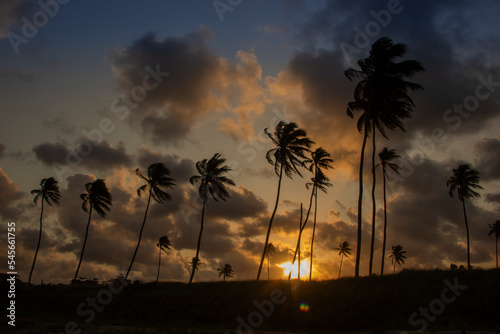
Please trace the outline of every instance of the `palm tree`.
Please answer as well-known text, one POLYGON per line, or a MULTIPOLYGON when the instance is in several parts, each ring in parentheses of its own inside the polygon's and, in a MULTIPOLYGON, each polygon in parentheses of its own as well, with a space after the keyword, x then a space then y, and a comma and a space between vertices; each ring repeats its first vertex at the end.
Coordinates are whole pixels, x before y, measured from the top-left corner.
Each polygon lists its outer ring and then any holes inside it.
POLYGON ((41 197, 41 204, 40 223, 39 236, 37 245, 32 266, 30 272, 29 279, 28 283, 30 284, 33 271, 35 266, 36 260, 40 245, 41 241, 43 224, 42 223, 43 218, 44 202, 45 200, 51 207, 53 203, 59 204, 59 200, 61 196, 59 189, 57 180, 53 177, 42 179, 40 183, 41 188, 37 189, 31 190, 31 194, 36 195, 33 200, 35 204, 41 197))
POLYGON ((276 250, 273 244, 271 243, 270 242, 267 246, 266 250, 266 254, 268 259, 268 281, 270 278, 270 257, 274 255, 276 251, 276 250))
POLYGON ((217 269, 218 273, 218 277, 219 277, 223 276, 223 280, 226 281, 226 278, 231 278, 234 276, 234 272, 230 264, 225 264, 225 265, 220 267, 217 269))
POLYGON ((167 250, 171 250, 171 247, 172 245, 168 237, 168 236, 165 235, 159 238, 159 243, 156 245, 159 249, 159 254, 158 269, 156 282, 160 281, 159 280, 160 269, 161 261, 161 253, 162 251, 168 254, 167 250))
POLYGON ((74 276, 74 281, 77 281, 78 274, 82 261, 87 240, 88 236, 89 228, 91 220, 92 211, 95 210, 100 217, 105 218, 106 216, 106 211, 110 211, 110 207, 108 207, 112 205, 112 198, 110 193, 103 179, 98 179, 93 182, 90 182, 85 185, 86 192, 81 194, 80 197, 83 201, 82 205, 82 209, 86 212, 88 212, 89 216, 85 234, 84 241, 81 252, 80 257, 79 263, 74 276))
MULTIPOLYGON (((353 119, 355 111, 363 111, 357 123, 358 132, 363 132, 363 139, 360 162, 359 175, 358 218, 357 244, 355 276, 359 277, 359 268, 361 248, 362 216, 363 178, 364 153, 368 136, 373 131, 372 171, 375 166, 375 128, 386 138, 385 128, 392 130, 400 129, 405 132, 402 120, 411 117, 414 105, 412 100, 407 93, 410 90, 414 91, 424 89, 420 85, 406 81, 405 77, 412 77, 415 73, 425 70, 419 62, 412 60, 395 63, 393 59, 401 57, 406 53, 406 44, 395 44, 388 38, 382 37, 372 45, 369 57, 358 61, 359 66, 361 70, 350 68, 344 73, 349 80, 361 79, 354 90, 354 101, 348 103, 347 114, 353 119)), ((372 236, 369 273, 371 274, 373 255, 376 205, 374 192, 376 179, 373 173, 372 198, 372 236)))
POLYGON ((309 148, 314 142, 309 139, 305 130, 298 128, 297 124, 293 122, 288 123, 284 121, 280 121, 275 127, 273 134, 266 127, 265 132, 271 140, 277 146, 266 153, 266 158, 268 162, 274 166, 275 172, 279 176, 276 202, 269 223, 257 277, 259 281, 263 265, 272 225, 277 209, 279 201, 280 191, 283 171, 287 177, 292 178, 293 173, 297 173, 301 178, 302 176, 297 167, 304 164, 299 158, 306 159, 305 153, 309 151, 309 148))
POLYGON ((173 188, 175 179, 169 177, 170 173, 169 169, 162 163, 152 163, 147 170, 147 176, 144 176, 138 167, 135 172, 137 176, 147 183, 137 189, 138 196, 147 191, 148 193, 148 200, 144 216, 139 235, 138 242, 136 247, 130 264, 125 277, 127 279, 132 267, 140 245, 150 203, 152 197, 157 202, 162 204, 164 200, 171 200, 171 196, 161 188, 173 188))
POLYGON ((498 241, 500 238, 500 220, 498 220, 493 224, 488 224, 491 229, 489 233, 489 235, 490 235, 494 234, 496 243, 496 253, 495 251, 496 257, 496 267, 498 270, 498 241))
POLYGON ((333 163, 333 159, 330 158, 330 154, 325 150, 321 147, 314 151, 311 155, 312 159, 306 160, 304 164, 309 164, 309 171, 313 172, 314 176, 312 179, 312 183, 306 184, 306 188, 312 185, 312 194, 314 194, 315 202, 315 208, 313 222, 313 229, 311 243, 309 280, 312 281, 313 254, 316 223, 317 213, 317 190, 319 189, 326 193, 327 193, 327 187, 333 186, 332 185, 327 177, 323 174, 323 170, 332 169, 331 163, 333 163))
MULTIPOLYGON (((231 168, 223 164, 227 161, 217 152, 211 159, 204 159, 196 163, 196 168, 199 174, 200 175, 195 175, 190 178, 190 183, 194 185, 197 182, 201 182, 198 190, 200 198, 202 198, 203 202, 201 218, 201 225, 197 245, 196 255, 193 259, 193 263, 200 263, 199 255, 204 222, 205 207, 207 202, 209 193, 216 202, 218 198, 224 201, 231 196, 226 189, 224 185, 235 185, 234 181, 223 174, 225 174, 231 171, 231 168)), ((197 266, 193 264, 189 283, 192 283, 197 266)))
POLYGON ((446 184, 449 189, 449 194, 452 198, 455 191, 457 191, 459 198, 463 205, 463 210, 464 214, 467 238, 467 257, 468 269, 470 269, 470 243, 469 228, 467 218, 465 203, 465 199, 469 199, 472 197, 480 197, 480 194, 472 189, 483 189, 479 184, 479 172, 473 169, 467 164, 460 164, 458 168, 453 170, 453 176, 450 177, 446 184))
POLYGON ((339 270, 339 274, 338 278, 340 278, 342 265, 344 255, 345 257, 349 257, 350 254, 351 256, 351 251, 352 249, 348 246, 350 246, 349 242, 345 241, 341 244, 339 244, 339 247, 334 249, 339 251, 338 255, 341 256, 341 260, 339 270))
POLYGON ((389 258, 392 258, 392 262, 394 265, 394 273, 395 275, 396 264, 398 264, 400 265, 405 263, 406 256, 405 255, 407 252, 403 250, 403 246, 399 245, 395 246, 392 246, 392 252, 390 256, 389 254, 389 258))
POLYGON ((382 251, 381 272, 382 277, 384 273, 384 268, 385 252, 387 236, 387 213, 386 190, 386 180, 390 181, 387 171, 390 169, 399 175, 400 166, 396 164, 391 162, 395 159, 401 158, 394 149, 389 150, 387 147, 384 147, 382 151, 378 153, 380 161, 379 165, 382 165, 383 177, 383 186, 384 208, 384 218, 383 241, 382 251))

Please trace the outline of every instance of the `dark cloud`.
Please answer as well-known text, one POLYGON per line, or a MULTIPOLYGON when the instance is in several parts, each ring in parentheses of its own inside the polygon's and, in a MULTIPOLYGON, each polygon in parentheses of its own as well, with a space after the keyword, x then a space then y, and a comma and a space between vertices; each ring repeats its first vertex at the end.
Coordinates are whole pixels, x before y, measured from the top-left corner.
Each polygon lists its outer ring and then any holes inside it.
POLYGON ((496 139, 489 138, 485 138, 478 142, 475 146, 475 152, 479 157, 476 162, 477 167, 475 168, 479 171, 481 179, 488 180, 496 180, 500 179, 500 140, 496 139))
POLYGON ((263 111, 261 79, 261 68, 254 54, 249 52, 238 51, 235 62, 219 57, 206 45, 213 39, 212 31, 203 26, 199 30, 182 37, 157 38, 155 34, 148 33, 126 48, 115 48, 108 54, 120 88, 126 93, 121 103, 113 105, 112 111, 119 113, 131 111, 130 121, 141 126, 144 133, 156 143, 165 142, 179 143, 194 127, 205 119, 210 113, 230 111, 237 117, 238 123, 231 117, 221 118, 217 128, 235 138, 247 138, 253 134, 250 119, 263 111))
POLYGON ((2 159, 5 155, 6 148, 4 144, 0 143, 0 159, 2 159))
POLYGON ((61 113, 56 117, 52 119, 48 119, 44 118, 43 123, 44 126, 49 129, 55 129, 53 128, 60 130, 62 133, 67 134, 74 134, 76 130, 76 126, 74 124, 70 124, 66 119, 65 113, 61 113))
POLYGON ((28 0, 5 0, 0 3, 0 39, 6 38, 8 34, 11 30, 13 26, 18 26, 22 24, 21 18, 33 14, 36 8, 34 1, 28 0))
POLYGON ((62 143, 45 143, 37 145, 32 149, 35 154, 37 159, 46 165, 51 166, 54 162, 71 167, 77 167, 80 165, 91 170, 108 170, 117 167, 132 167, 132 158, 126 152, 125 145, 121 142, 115 147, 112 147, 107 141, 103 141, 97 144, 82 138, 77 144, 74 149, 62 143))

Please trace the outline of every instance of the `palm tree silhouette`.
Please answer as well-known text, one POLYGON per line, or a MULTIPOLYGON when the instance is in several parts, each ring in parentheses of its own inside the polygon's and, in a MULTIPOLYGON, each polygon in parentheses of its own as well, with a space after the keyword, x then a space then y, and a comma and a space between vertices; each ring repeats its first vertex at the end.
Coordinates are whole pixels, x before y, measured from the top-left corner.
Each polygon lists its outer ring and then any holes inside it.
POLYGON ((390 150, 385 146, 382 151, 378 153, 380 161, 379 165, 382 165, 383 177, 383 186, 384 208, 384 218, 383 241, 382 251, 381 270, 381 277, 384 273, 384 268, 385 252, 387 236, 387 212, 386 189, 386 180, 390 181, 387 171, 391 170, 399 175, 400 166, 396 164, 391 162, 395 159, 399 159, 400 157, 393 148, 390 150))
MULTIPOLYGON (((392 130, 399 129, 405 131, 402 120, 411 117, 414 105, 412 100, 407 93, 410 90, 414 91, 424 89, 420 85, 404 80, 405 77, 411 77, 416 73, 424 70, 421 64, 415 60, 411 60, 395 63, 393 59, 401 57, 406 53, 406 44, 394 44, 392 40, 383 36, 372 45, 369 57, 358 61, 359 66, 361 70, 350 68, 344 73, 349 80, 361 79, 354 90, 354 101, 348 103, 347 115, 353 119, 355 111, 363 111, 357 123, 358 132, 363 132, 363 141, 361 151, 359 175, 358 220, 355 277, 359 277, 359 270, 361 247, 362 217, 363 177, 364 154, 368 136, 373 131, 372 171, 375 166, 375 128, 386 138, 385 128, 392 130)), ((373 173, 372 196, 372 236, 369 275, 372 271, 376 210, 374 190, 375 192, 376 177, 373 173)))
POLYGON ((467 257, 468 269, 470 269, 470 242, 469 229, 465 204, 465 199, 469 199, 473 197, 480 197, 480 194, 472 189, 484 189, 479 184, 479 172, 473 169, 467 164, 460 164, 458 168, 453 170, 453 176, 450 177, 446 184, 449 189, 449 194, 452 198, 456 190, 459 198, 463 205, 463 210, 464 214, 467 238, 467 257))
POLYGON ((86 192, 81 194, 80 197, 83 201, 82 205, 82 209, 89 214, 89 216, 79 262, 74 277, 73 281, 77 281, 78 274, 82 261, 87 240, 88 236, 89 228, 91 220, 92 211, 95 210, 100 217, 105 218, 106 216, 106 211, 110 211, 110 206, 112 206, 112 198, 110 193, 103 179, 98 179, 93 182, 85 183, 85 188, 86 192))
MULTIPOLYGON (((198 190, 200 198, 203 200, 201 219, 201 225, 197 245, 196 255, 193 259, 193 263, 200 263, 199 255, 204 222, 205 207, 207 202, 209 193, 216 202, 218 198, 224 201, 231 196, 226 189, 224 185, 235 185, 234 181, 224 175, 232 169, 223 163, 227 161, 217 152, 211 159, 204 159, 196 163, 196 168, 199 174, 200 175, 195 175, 190 178, 190 183, 194 185, 197 182, 201 182, 198 190)), ((197 266, 193 264, 189 283, 192 283, 197 266)))
POLYGON ((231 278, 234 276, 234 272, 230 264, 225 264, 225 265, 220 267, 217 269, 218 273, 218 277, 219 277, 223 276, 223 280, 226 281, 226 278, 231 278))
POLYGON ((61 196, 59 189, 57 180, 53 177, 41 179, 40 185, 40 189, 31 190, 31 195, 36 195, 33 200, 35 204, 41 197, 41 206, 40 221, 39 236, 37 245, 32 266, 30 271, 28 284, 30 284, 32 275, 35 265, 41 241, 42 234, 43 220, 44 201, 52 207, 52 203, 59 204, 59 200, 61 196))
POLYGON ((161 188, 173 188, 175 179, 169 177, 170 173, 169 169, 162 163, 152 163, 147 170, 147 176, 144 176, 138 167, 135 172, 137 176, 147 182, 136 190, 139 197, 142 193, 146 191, 148 192, 148 200, 144 216, 139 235, 138 242, 136 247, 130 264, 125 277, 127 279, 133 265, 140 245, 150 203, 152 197, 158 203, 162 204, 164 200, 171 200, 171 196, 161 188))
POLYGON ((327 193, 327 187, 333 186, 332 185, 327 177, 323 174, 323 170, 333 169, 332 162, 333 164, 333 159, 330 158, 330 154, 325 150, 321 147, 312 152, 311 155, 312 159, 307 159, 304 163, 309 165, 308 170, 314 173, 314 177, 311 179, 312 183, 306 184, 306 189, 312 185, 312 194, 314 194, 315 202, 315 208, 313 220, 313 229, 311 243, 309 280, 312 281, 313 255, 316 223, 317 213, 317 190, 319 189, 326 193, 327 193))
POLYGON ((351 256, 351 251, 352 249, 348 246, 350 246, 349 242, 345 241, 341 244, 339 244, 339 247, 334 249, 339 251, 338 255, 341 256, 341 260, 339 270, 339 274, 338 278, 340 278, 341 274, 341 270, 343 261, 343 257, 349 257, 350 254, 351 256))
POLYGON ((275 127, 272 134, 267 127, 264 131, 276 146, 276 147, 270 150, 266 154, 266 158, 268 162, 274 166, 275 172, 279 176, 276 200, 273 212, 270 219, 267 232, 261 259, 257 275, 259 281, 265 257, 272 225, 277 209, 279 201, 280 191, 283 172, 291 179, 294 172, 303 177, 296 166, 303 166, 303 162, 298 158, 306 159, 305 152, 308 152, 310 147, 314 142, 309 139, 305 130, 298 128, 297 124, 293 122, 288 123, 284 121, 280 121, 275 127))
POLYGON ((276 250, 273 244, 271 243, 270 242, 267 246, 266 250, 266 254, 268 259, 268 281, 270 278, 270 257, 274 255, 276 251, 276 250))
POLYGON ((161 263, 161 253, 162 251, 168 254, 167 250, 171 250, 172 249, 171 247, 172 245, 168 237, 168 236, 165 235, 159 238, 159 242, 156 246, 159 248, 159 252, 158 269, 156 281, 157 283, 159 280, 160 269, 161 263))
POLYGON ((500 220, 498 220, 493 224, 488 224, 491 229, 488 235, 492 235, 492 233, 495 237, 496 245, 496 250, 495 255, 496 253, 496 267, 498 270, 498 241, 500 238, 500 220))
POLYGON ((391 258, 394 265, 394 273, 395 275, 396 264, 400 265, 405 263, 406 256, 405 255, 407 252, 403 250, 403 246, 402 246, 398 244, 397 246, 392 246, 392 252, 390 256, 389 254, 389 258, 391 258))

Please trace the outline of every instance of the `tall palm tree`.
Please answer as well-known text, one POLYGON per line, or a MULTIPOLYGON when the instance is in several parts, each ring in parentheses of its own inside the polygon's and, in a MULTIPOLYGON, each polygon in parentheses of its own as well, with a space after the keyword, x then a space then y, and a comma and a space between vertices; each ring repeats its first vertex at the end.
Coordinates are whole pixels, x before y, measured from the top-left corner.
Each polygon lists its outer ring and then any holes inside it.
MULTIPOLYGON (((199 263, 200 260, 199 255, 204 222, 205 207, 208 200, 208 195, 209 193, 216 202, 219 198, 224 201, 231 196, 225 188, 226 185, 235 185, 234 181, 224 175, 232 170, 231 168, 223 164, 227 161, 217 152, 211 159, 204 159, 196 163, 196 168, 199 174, 200 175, 195 175, 190 178, 190 183, 194 185, 197 182, 201 182, 198 190, 200 198, 203 200, 201 219, 201 225, 197 245, 196 255, 193 259, 193 263, 199 263)), ((192 283, 197 266, 193 264, 189 283, 192 283)))
POLYGON ((266 158, 268 162, 274 166, 275 172, 279 176, 276 202, 269 223, 261 259, 257 275, 257 280, 259 280, 264 262, 271 229, 278 205, 283 171, 287 177, 292 178, 293 172, 302 177, 301 173, 299 172, 298 167, 304 164, 299 158, 306 159, 305 153, 309 151, 309 148, 314 142, 309 139, 305 130, 299 128, 296 123, 292 122, 288 123, 284 121, 280 121, 275 127, 272 133, 266 127, 265 132, 276 147, 270 150, 266 154, 266 158))
POLYGON ((171 247, 172 245, 168 237, 168 236, 165 235, 161 237, 160 236, 158 244, 156 245, 159 249, 159 254, 158 269, 156 282, 160 281, 159 280, 160 269, 161 263, 161 253, 162 251, 168 254, 167 250, 171 250, 172 249, 171 247))
POLYGON ((171 200, 171 196, 161 188, 173 188, 175 179, 169 177, 171 171, 162 163, 152 163, 147 170, 147 176, 142 174, 138 167, 135 172, 137 176, 147 183, 137 189, 138 197, 144 192, 148 192, 148 200, 144 216, 139 235, 138 242, 136 247, 130 264, 125 277, 127 279, 136 257, 141 241, 150 203, 152 198, 158 203, 162 204, 164 200, 171 200))
POLYGON ((341 274, 341 270, 343 261, 343 257, 349 257, 350 254, 351 256, 351 251, 352 249, 348 246, 350 246, 349 242, 345 241, 341 244, 339 244, 339 247, 334 249, 339 251, 338 255, 341 256, 341 260, 339 270, 339 274, 338 278, 340 278, 341 274))
POLYGON ((333 159, 331 159, 330 154, 326 150, 320 147, 310 154, 312 159, 305 160, 305 164, 309 164, 309 171, 313 172, 314 176, 312 179, 312 183, 306 184, 306 188, 312 185, 312 194, 314 194, 315 204, 315 208, 313 222, 313 229, 311 242, 309 280, 312 281, 313 255, 316 223, 317 213, 317 199, 318 189, 322 190, 325 193, 327 193, 327 187, 332 186, 328 178, 324 175, 323 170, 333 169, 332 162, 333 164, 333 159))
POLYGON ((459 198, 463 205, 463 210, 464 214, 467 238, 467 257, 468 269, 470 269, 470 236, 465 204, 465 199, 469 199, 473 197, 480 197, 480 194, 472 189, 484 189, 479 184, 479 172, 473 169, 467 164, 460 164, 458 168, 453 170, 453 175, 449 179, 446 184, 449 189, 449 194, 452 198, 456 190, 459 198))
POLYGON ((274 255, 276 253, 276 249, 272 243, 267 244, 266 253, 268 260, 268 281, 270 278, 270 257, 274 255))
POLYGON ((380 161, 379 165, 382 165, 383 177, 383 186, 384 208, 384 218, 383 241, 382 251, 381 270, 381 277, 384 273, 384 268, 385 252, 387 236, 387 213, 386 190, 386 180, 390 181, 387 171, 391 170, 399 175, 400 166, 396 164, 391 162, 395 159, 401 158, 394 149, 389 150, 387 147, 384 147, 382 151, 378 153, 380 161))
POLYGON ((41 197, 41 206, 40 221, 39 236, 37 245, 32 266, 30 271, 29 278, 29 284, 31 283, 31 279, 40 245, 42 235, 43 219, 44 201, 52 207, 52 203, 59 204, 59 200, 61 196, 59 189, 57 180, 53 177, 42 179, 40 183, 40 189, 31 190, 31 194, 36 195, 33 200, 35 204, 41 197))
POLYGON ((217 269, 218 273, 218 277, 219 277, 223 276, 223 280, 226 281, 226 278, 230 278, 234 276, 234 271, 231 266, 230 264, 225 264, 225 265, 220 267, 217 269))
MULTIPOLYGON (((349 80, 360 79, 354 91, 354 101, 348 103, 347 115, 353 119, 355 111, 363 111, 357 123, 358 132, 363 132, 363 141, 361 151, 359 174, 358 221, 357 243, 355 277, 359 277, 359 268, 361 248, 362 216, 363 178, 364 155, 368 135, 373 132, 372 171, 375 166, 375 132, 376 128, 386 139, 385 128, 392 130, 400 129, 405 132, 402 120, 411 117, 414 105, 412 100, 407 93, 410 90, 414 91, 424 89, 420 85, 405 80, 406 77, 410 78, 416 73, 424 70, 421 64, 414 60, 407 60, 398 63, 394 62, 395 58, 403 57, 406 52, 406 44, 395 44, 388 38, 382 37, 372 45, 369 57, 358 61, 359 66, 361 70, 350 68, 344 73, 349 80)), ((370 257, 370 275, 372 266, 376 207, 374 193, 376 179, 373 173, 372 198, 372 239, 370 257)))
POLYGON ((106 211, 110 211, 110 206, 112 206, 112 197, 103 179, 98 179, 93 182, 85 183, 85 188, 86 192, 82 193, 80 197, 83 201, 82 205, 82 209, 89 214, 84 240, 80 256, 80 260, 73 279, 75 281, 77 280, 78 274, 82 261, 87 240, 88 236, 89 228, 91 221, 91 216, 94 209, 100 217, 105 218, 106 216, 106 211))
POLYGON ((389 258, 391 258, 394 265, 394 273, 395 275, 396 264, 398 264, 400 265, 405 263, 406 255, 405 255, 407 252, 403 250, 403 246, 402 246, 398 244, 397 246, 392 246, 392 252, 390 256, 389 254, 389 258))
POLYGON ((500 238, 500 220, 498 220, 493 224, 488 224, 491 229, 489 233, 489 235, 493 235, 492 234, 495 236, 496 246, 496 253, 495 251, 496 257, 496 267, 498 270, 498 241, 500 238))

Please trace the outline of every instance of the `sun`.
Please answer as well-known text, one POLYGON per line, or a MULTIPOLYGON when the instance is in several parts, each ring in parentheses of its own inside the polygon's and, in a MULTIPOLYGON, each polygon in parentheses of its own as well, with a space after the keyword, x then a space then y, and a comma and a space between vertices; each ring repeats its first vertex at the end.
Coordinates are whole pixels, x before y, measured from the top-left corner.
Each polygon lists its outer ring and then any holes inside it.
MULTIPOLYGON (((291 271, 291 278, 298 278, 298 262, 297 260, 293 266, 290 261, 277 265, 282 268, 283 268, 284 272, 284 276, 287 278, 291 271)), ((305 261, 301 261, 300 270, 300 274, 301 278, 305 278, 309 277, 309 261, 307 260, 303 260, 305 261)))

